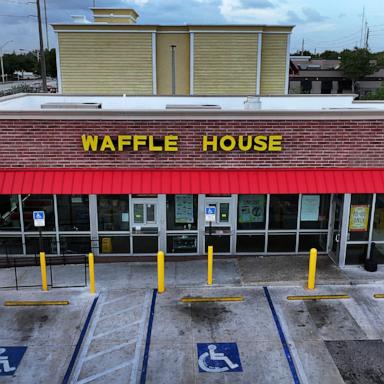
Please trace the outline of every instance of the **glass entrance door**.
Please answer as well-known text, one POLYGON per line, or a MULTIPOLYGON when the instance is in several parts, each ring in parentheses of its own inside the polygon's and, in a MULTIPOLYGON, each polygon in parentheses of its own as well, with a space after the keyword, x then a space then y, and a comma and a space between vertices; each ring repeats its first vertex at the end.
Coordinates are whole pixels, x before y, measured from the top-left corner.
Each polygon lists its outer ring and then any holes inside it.
POLYGON ((330 227, 329 240, 328 252, 330 257, 336 265, 339 265, 340 257, 340 242, 342 223, 342 215, 343 209, 344 195, 340 194, 332 195, 331 206, 331 218, 329 226, 330 227))
POLYGON ((133 197, 131 200, 131 210, 132 236, 132 249, 134 254, 150 254, 152 255, 157 253, 159 249, 159 236, 158 203, 158 199, 153 197, 133 197))
POLYGON ((205 207, 212 207, 216 208, 215 222, 205 222, 205 253, 209 245, 213 245, 215 253, 230 253, 232 249, 233 234, 234 226, 233 202, 231 197, 206 197, 205 202, 205 207))

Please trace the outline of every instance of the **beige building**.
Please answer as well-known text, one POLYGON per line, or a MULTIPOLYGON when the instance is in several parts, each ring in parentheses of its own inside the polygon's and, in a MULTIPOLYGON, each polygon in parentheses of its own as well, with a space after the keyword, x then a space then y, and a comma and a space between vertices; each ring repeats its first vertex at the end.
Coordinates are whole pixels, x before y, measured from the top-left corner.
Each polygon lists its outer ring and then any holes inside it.
POLYGON ((288 93, 289 73, 289 45, 292 26, 240 25, 172 25, 166 26, 136 24, 138 15, 133 9, 92 8, 94 20, 90 22, 79 16, 73 17, 75 22, 52 25, 58 37, 57 59, 59 91, 66 94, 167 95, 279 95, 288 93))

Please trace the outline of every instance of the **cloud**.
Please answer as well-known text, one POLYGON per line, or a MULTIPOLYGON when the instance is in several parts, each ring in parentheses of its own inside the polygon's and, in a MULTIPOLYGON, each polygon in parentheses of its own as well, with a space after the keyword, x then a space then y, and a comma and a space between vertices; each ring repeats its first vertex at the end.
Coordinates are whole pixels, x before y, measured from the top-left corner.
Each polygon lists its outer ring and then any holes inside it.
POLYGON ((320 22, 324 21, 328 19, 328 17, 323 16, 316 10, 312 8, 307 7, 303 7, 302 10, 302 12, 305 17, 305 22, 320 22))
POLYGON ((242 8, 248 9, 257 8, 273 8, 275 7, 270 1, 266 0, 240 0, 242 8))
POLYGON ((130 6, 133 5, 143 6, 146 5, 148 3, 149 3, 150 0, 125 0, 122 2, 127 3, 129 4, 126 4, 130 6))

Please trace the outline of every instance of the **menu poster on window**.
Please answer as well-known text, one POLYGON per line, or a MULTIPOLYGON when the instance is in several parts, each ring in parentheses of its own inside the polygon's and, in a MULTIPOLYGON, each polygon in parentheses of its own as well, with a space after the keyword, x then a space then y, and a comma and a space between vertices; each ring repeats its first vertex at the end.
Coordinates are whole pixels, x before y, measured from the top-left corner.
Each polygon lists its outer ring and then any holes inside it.
POLYGON ((194 223, 193 206, 193 195, 176 195, 175 198, 175 222, 178 223, 184 224, 185 223, 194 223))
POLYGON ((352 232, 364 232, 368 230, 369 213, 370 207, 369 205, 351 205, 350 217, 349 224, 349 231, 352 232))
POLYGON ((239 223, 257 223, 264 222, 264 218, 265 196, 263 195, 240 195, 238 204, 239 206, 239 223))
POLYGON ((301 212, 301 221, 318 221, 319 219, 320 197, 319 195, 303 195, 302 197, 301 212))

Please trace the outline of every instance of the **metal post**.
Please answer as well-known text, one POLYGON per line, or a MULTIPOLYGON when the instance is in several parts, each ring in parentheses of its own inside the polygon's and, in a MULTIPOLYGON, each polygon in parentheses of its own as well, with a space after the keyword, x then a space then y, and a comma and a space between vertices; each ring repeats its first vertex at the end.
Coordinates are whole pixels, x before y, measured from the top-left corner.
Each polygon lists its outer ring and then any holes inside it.
POLYGON ((46 0, 44 0, 44 5, 45 21, 46 37, 46 42, 48 51, 50 49, 49 46, 49 41, 48 28, 47 11, 46 4, 46 0))
POLYGON ((213 246, 208 246, 208 285, 212 285, 213 281, 213 246))
POLYGON ((2 52, 0 53, 1 67, 2 79, 2 83, 5 83, 4 65, 3 64, 3 54, 2 52))
POLYGON ((176 47, 175 45, 171 45, 172 57, 172 94, 173 96, 176 95, 176 62, 175 51, 176 47))
POLYGON ((40 52, 40 59, 42 83, 42 90, 43 92, 47 92, 47 88, 46 69, 45 59, 44 48, 43 37, 42 26, 41 13, 40 4, 40 0, 36 0, 37 11, 38 23, 39 34, 40 52))
POLYGON ((42 289, 44 291, 48 291, 47 280, 46 261, 45 254, 44 252, 40 252, 40 263, 41 271, 42 289))
POLYGON ((317 249, 313 248, 310 251, 309 267, 308 280, 308 289, 312 289, 311 290, 315 288, 316 265, 317 261, 317 249))
POLYGON ((158 293, 163 293, 165 290, 165 273, 164 256, 164 252, 160 251, 157 254, 157 258, 158 278, 158 293))
POLYGON ((95 294, 95 278, 94 261, 94 257, 93 253, 89 253, 89 270, 90 288, 90 292, 91 294, 95 294))

